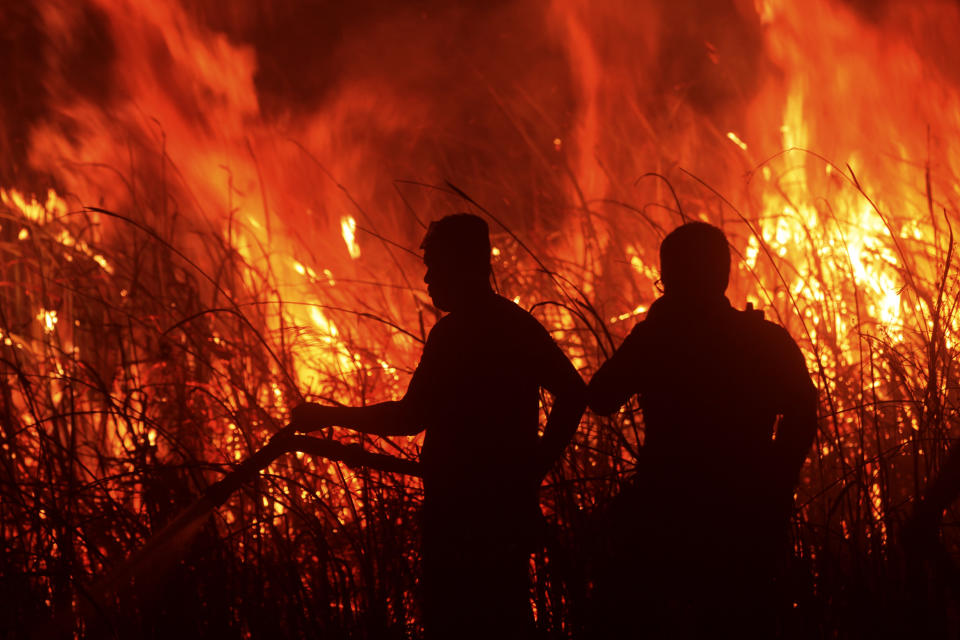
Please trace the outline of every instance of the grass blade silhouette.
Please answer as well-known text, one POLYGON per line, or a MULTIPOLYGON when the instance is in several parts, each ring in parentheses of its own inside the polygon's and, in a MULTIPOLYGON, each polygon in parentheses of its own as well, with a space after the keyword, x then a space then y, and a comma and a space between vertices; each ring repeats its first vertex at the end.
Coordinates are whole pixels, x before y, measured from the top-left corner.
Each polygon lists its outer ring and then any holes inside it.
POLYGON ((361 466, 382 471, 420 476, 419 463, 383 454, 367 452, 358 444, 347 445, 336 441, 306 436, 296 435, 272 439, 223 478, 209 487, 193 504, 182 511, 175 518, 147 540, 143 546, 119 566, 93 585, 88 594, 94 609, 101 613, 108 612, 113 595, 133 581, 140 588, 148 589, 159 583, 170 568, 183 557, 191 541, 214 511, 236 491, 282 455, 292 452, 300 452, 341 462, 353 467, 361 466))

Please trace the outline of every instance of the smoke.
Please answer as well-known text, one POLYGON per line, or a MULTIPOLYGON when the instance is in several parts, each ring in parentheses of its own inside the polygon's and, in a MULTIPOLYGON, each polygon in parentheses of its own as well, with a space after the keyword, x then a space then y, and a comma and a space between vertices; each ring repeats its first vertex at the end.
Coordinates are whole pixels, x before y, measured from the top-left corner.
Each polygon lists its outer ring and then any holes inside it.
POLYGON ((69 159, 109 163, 115 159, 89 155, 106 149, 92 140, 106 135, 119 147, 154 140, 159 126, 173 143, 178 135, 204 140, 263 134, 297 139, 308 145, 323 123, 336 128, 337 148, 363 148, 366 159, 356 169, 386 182, 394 178, 465 180, 485 192, 497 184, 529 210, 537 198, 560 197, 554 139, 572 146, 586 100, 576 69, 585 55, 596 55, 610 84, 657 126, 680 99, 701 114, 728 112, 755 89, 761 45, 756 19, 733 4, 701 1, 625 3, 596 8, 559 2, 383 3, 250 3, 186 1, 165 11, 124 2, 38 0, 2 8, 6 28, 0 50, 10 86, 0 98, 4 118, 2 175, 17 180, 26 166, 40 173, 58 173, 45 164, 69 159), (557 25, 573 13, 590 33, 582 51, 571 45, 568 31, 557 25), (140 119, 120 112, 138 110, 140 119))
MULTIPOLYGON (((56 118, 56 105, 69 101, 87 101, 107 106, 112 91, 111 68, 115 54, 106 16, 96 7, 79 3, 44 4, 24 2, 20 3, 4 3, 0 8, 0 24, 4 25, 0 38, 0 66, 3 70, 0 88, 0 175, 10 181, 30 180, 31 170, 43 171, 44 167, 29 167, 27 162, 31 129, 39 123, 56 118), (44 20, 45 14, 52 19, 44 20)), ((69 131, 69 123, 64 123, 64 127, 69 131)))
MULTIPOLYGON (((239 200, 267 220, 275 215, 288 226, 329 234, 352 206, 335 186, 343 185, 392 238, 414 237, 420 228, 412 216, 398 221, 396 179, 442 184, 448 179, 482 202, 505 210, 513 225, 550 234, 564 225, 559 211, 583 197, 625 197, 640 174, 682 166, 723 188, 732 162, 746 170, 725 132, 751 133, 767 155, 778 150, 783 96, 801 58, 778 55, 763 16, 774 2, 687 0, 595 3, 568 0, 505 2, 248 2, 183 0, 179 3, 138 3, 126 0, 35 0, 1 7, 0 61, 6 71, 0 98, 0 176, 4 183, 39 189, 51 186, 71 192, 82 202, 129 202, 139 188, 149 201, 169 192, 168 157, 184 183, 177 196, 180 208, 203 209, 215 226, 239 200), (133 173, 133 186, 119 184, 116 175, 133 173), (89 170, 94 165, 112 167, 114 176, 89 170), (758 104, 757 95, 779 87, 758 104)), ((854 11, 866 33, 878 31, 891 42, 907 42, 922 63, 955 82, 958 78, 947 25, 958 23, 956 3, 940 1, 919 12, 897 4, 850 1, 820 4, 854 11)), ((457 207, 457 202, 404 186, 415 209, 427 218, 457 207)), ((827 114, 846 88, 809 74, 829 92, 817 97, 817 108, 827 114)), ((843 64, 813 59, 817 72, 843 64)))

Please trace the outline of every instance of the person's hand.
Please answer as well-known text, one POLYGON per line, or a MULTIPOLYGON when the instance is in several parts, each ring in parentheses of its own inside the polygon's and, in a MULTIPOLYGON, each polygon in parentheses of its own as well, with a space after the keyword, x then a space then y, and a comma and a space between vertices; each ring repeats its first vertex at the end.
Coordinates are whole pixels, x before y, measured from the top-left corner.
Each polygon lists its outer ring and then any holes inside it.
POLYGON ((332 424, 330 413, 332 407, 328 407, 315 403, 303 403, 293 409, 290 418, 288 428, 292 428, 296 432, 305 433, 331 426, 332 424))

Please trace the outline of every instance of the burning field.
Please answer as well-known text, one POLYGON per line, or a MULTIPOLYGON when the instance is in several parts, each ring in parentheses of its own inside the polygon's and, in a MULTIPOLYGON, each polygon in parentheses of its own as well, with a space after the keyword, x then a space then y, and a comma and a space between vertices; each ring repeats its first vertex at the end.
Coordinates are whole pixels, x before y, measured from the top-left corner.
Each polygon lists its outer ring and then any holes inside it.
MULTIPOLYGON (((419 637, 418 478, 297 453, 280 457, 130 584, 103 581, 219 478, 264 445, 298 403, 368 404, 401 397, 438 311, 429 304, 419 246, 428 222, 455 211, 479 213, 491 223, 496 288, 538 318, 587 380, 659 296, 657 250, 662 236, 685 220, 706 220, 724 229, 735 253, 729 298, 740 309, 749 302, 789 330, 802 348, 820 395, 820 429, 798 489, 780 623, 787 637, 858 638, 908 617, 900 531, 957 434, 960 282, 953 229, 960 221, 960 70, 957 47, 960 4, 945 0, 914 4, 857 0, 702 0, 350 3, 88 0, 33 0, 0 7, 0 427, 1 637, 100 637, 419 637)), ((589 414, 541 493, 548 536, 532 562, 534 615, 546 638, 577 636, 591 588, 588 565, 572 550, 629 476, 644 434, 640 413, 626 410, 609 419, 589 414)), ((957 512, 946 512, 941 568, 928 582, 930 610, 956 632, 958 594, 946 577, 958 552, 957 512)), ((420 437, 369 438, 335 428, 319 434, 401 459, 416 460, 420 437)), ((703 537, 728 523, 704 521, 703 537)))

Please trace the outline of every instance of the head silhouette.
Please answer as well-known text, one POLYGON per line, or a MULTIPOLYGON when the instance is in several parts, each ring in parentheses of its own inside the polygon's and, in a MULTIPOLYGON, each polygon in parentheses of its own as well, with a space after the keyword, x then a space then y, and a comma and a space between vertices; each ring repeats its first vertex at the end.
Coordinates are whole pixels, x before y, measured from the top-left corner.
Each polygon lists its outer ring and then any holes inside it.
POLYGON ((438 221, 431 223, 421 247, 424 251, 424 260, 427 270, 424 279, 435 306, 445 311, 452 311, 467 306, 490 291, 490 246, 488 225, 482 218, 465 212, 444 217, 438 221))
POLYGON ((695 300, 706 300, 722 296, 728 284, 730 267, 730 252, 726 237, 720 229, 704 222, 691 222, 678 227, 666 236, 660 247, 661 276, 665 294, 695 300))

